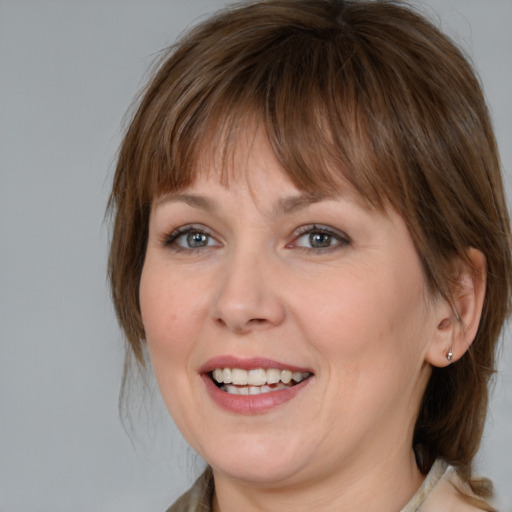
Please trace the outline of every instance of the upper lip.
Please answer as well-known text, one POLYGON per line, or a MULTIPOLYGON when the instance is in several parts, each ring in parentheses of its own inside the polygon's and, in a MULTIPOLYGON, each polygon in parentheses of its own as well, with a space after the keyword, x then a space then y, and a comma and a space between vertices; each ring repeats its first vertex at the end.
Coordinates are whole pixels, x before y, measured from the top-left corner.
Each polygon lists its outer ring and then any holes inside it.
POLYGON ((217 356, 208 360, 199 370, 200 373, 208 373, 218 368, 237 368, 245 370, 264 369, 272 369, 289 370, 293 372, 309 373, 313 373, 310 369, 261 357, 253 358, 241 358, 233 356, 217 356))

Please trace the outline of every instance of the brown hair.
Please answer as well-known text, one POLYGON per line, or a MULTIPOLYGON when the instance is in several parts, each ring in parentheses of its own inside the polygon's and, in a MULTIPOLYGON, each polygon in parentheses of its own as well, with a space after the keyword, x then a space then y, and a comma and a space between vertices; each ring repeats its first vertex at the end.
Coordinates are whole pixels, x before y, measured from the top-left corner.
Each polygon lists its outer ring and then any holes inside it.
POLYGON ((426 473, 438 455, 454 465, 478 496, 489 496, 490 488, 485 481, 472 480, 472 461, 480 443, 488 402, 488 382, 494 371, 496 344, 509 307, 511 266, 508 216, 500 173, 500 164, 492 127, 479 82, 465 57, 446 36, 409 8, 392 1, 270 0, 237 5, 198 25, 167 52, 142 97, 122 143, 109 204, 115 220, 108 268, 116 311, 127 338, 129 353, 142 365, 144 333, 138 299, 140 276, 144 260, 151 202, 157 195, 192 184, 200 151, 221 147, 226 157, 251 118, 263 125, 275 154, 292 181, 301 189, 323 192, 339 185, 340 177, 348 181, 371 206, 382 210, 389 203, 404 217, 419 254, 430 291, 450 298, 453 258, 465 259, 469 246, 481 250, 487 258, 487 287, 480 328, 469 352, 455 364, 443 369, 434 368, 420 408, 414 438, 419 468, 426 473), (331 169, 343 169, 337 177, 331 169))

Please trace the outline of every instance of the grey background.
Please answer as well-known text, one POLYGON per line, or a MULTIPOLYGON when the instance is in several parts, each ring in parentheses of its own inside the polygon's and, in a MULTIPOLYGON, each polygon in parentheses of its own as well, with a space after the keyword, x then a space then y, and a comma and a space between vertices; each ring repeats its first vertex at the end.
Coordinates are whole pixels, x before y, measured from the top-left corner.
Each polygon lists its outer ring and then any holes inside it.
MULTIPOLYGON (((157 393, 150 391, 133 398, 134 431, 129 438, 118 419, 117 400, 122 364, 122 340, 110 305, 105 276, 108 233, 103 218, 122 119, 158 50, 170 44, 187 25, 226 3, 218 0, 0 0, 0 512, 103 512, 162 511, 186 488, 202 466, 185 446, 162 407, 157 393)), ((512 0, 431 0, 417 3, 465 48, 477 64, 492 111, 510 191, 512 167, 512 0)), ((480 470, 495 480, 504 510, 512 510, 512 350, 508 333, 483 448, 478 460, 480 470)))

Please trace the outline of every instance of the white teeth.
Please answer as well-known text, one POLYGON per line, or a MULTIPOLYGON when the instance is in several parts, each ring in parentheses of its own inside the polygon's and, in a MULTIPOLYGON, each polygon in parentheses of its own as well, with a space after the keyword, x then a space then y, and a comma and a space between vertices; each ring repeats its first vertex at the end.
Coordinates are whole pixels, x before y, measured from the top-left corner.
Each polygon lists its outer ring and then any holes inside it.
POLYGON ((266 385, 260 386, 238 386, 229 384, 221 386, 221 389, 229 394, 236 395, 255 395, 267 393, 284 389, 288 389, 290 386, 280 382, 273 388, 266 385))
POLYGON ((280 379, 283 383, 288 384, 292 379, 292 372, 288 370, 283 370, 281 373, 281 377, 280 379))
POLYGON ((231 373, 232 377, 232 383, 238 385, 247 385, 248 383, 248 372, 244 370, 235 368, 236 369, 232 369, 231 373))
POLYGON ((223 377, 223 370, 218 368, 214 370, 213 374, 213 378, 218 382, 226 382, 223 377))
POLYGON ((266 371, 267 377, 267 384, 275 384, 279 382, 281 378, 281 371, 277 369, 269 369, 266 371))
POLYGON ((250 370, 248 373, 248 384, 254 386, 261 386, 267 383, 267 374, 265 370, 263 369, 253 369, 255 370, 250 370))
POLYGON ((217 382, 223 382, 227 384, 232 383, 232 374, 231 370, 232 369, 226 368, 222 370, 221 379, 219 379, 215 378, 215 374, 214 377, 216 381, 217 379, 217 382))
POLYGON ((211 374, 215 382, 222 385, 221 388, 228 393, 240 395, 254 395, 288 388, 292 385, 292 379, 295 384, 300 382, 309 377, 311 373, 293 372, 289 370, 267 369, 267 370, 260 368, 247 371, 239 368, 216 368, 211 374))

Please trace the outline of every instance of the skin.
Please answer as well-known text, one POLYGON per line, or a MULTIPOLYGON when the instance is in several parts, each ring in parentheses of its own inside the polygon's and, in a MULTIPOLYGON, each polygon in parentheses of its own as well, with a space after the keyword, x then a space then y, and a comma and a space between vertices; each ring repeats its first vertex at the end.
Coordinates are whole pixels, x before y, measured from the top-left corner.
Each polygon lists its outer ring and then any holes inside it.
POLYGON ((385 214, 367 209, 347 186, 328 197, 312 201, 288 179, 261 133, 250 143, 241 144, 232 169, 238 171, 226 187, 220 183, 218 170, 213 167, 199 176, 190 188, 155 200, 151 211, 147 252, 140 283, 140 305, 152 364, 165 403, 187 441, 213 468, 215 480, 214 511, 256 510, 395 511, 404 506, 422 482, 411 447, 414 424, 419 404, 431 371, 431 362, 442 365, 452 338, 451 309, 440 299, 429 296, 417 253, 403 219, 391 209, 385 214), (263 357, 311 370, 313 376, 294 398, 261 414, 243 415, 222 409, 209 396, 200 369, 212 357, 228 355, 242 358, 263 357), (176 236, 176 230, 185 227, 207 245, 191 249, 187 233, 176 236), (312 231, 327 245, 321 248, 312 246, 312 231))

